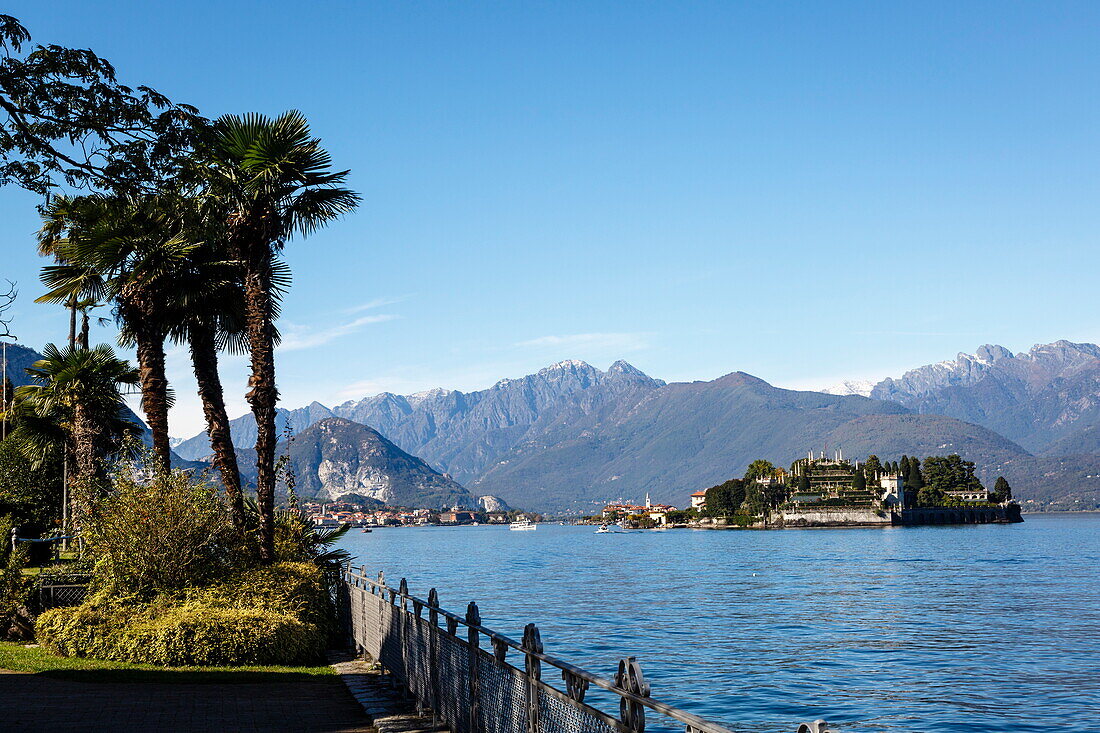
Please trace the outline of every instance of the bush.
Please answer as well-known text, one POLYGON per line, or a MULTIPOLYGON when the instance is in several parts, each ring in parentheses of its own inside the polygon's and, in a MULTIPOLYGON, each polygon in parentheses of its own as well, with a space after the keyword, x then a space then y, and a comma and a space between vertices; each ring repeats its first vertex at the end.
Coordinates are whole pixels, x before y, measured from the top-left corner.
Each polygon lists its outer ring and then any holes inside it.
POLYGON ((30 633, 31 624, 26 608, 30 590, 30 584, 21 571, 27 561, 27 552, 22 546, 13 551, 10 542, 10 534, 13 521, 10 516, 0 516, 0 594, 0 638, 25 639, 30 633))
POLYGON ((235 557, 241 552, 243 540, 232 528, 226 508, 215 487, 205 482, 196 482, 188 473, 178 470, 143 477, 133 466, 125 465, 113 477, 111 494, 100 502, 85 528, 86 548, 96 562, 96 584, 144 597, 207 583, 230 572, 235 557))
POLYGON ((37 628, 39 642, 58 654, 170 666, 199 665, 296 664, 317 661, 324 650, 327 597, 319 569, 307 563, 284 563, 247 571, 219 584, 161 596, 144 605, 125 598, 113 598, 102 590, 79 607, 47 611, 39 617, 37 628))

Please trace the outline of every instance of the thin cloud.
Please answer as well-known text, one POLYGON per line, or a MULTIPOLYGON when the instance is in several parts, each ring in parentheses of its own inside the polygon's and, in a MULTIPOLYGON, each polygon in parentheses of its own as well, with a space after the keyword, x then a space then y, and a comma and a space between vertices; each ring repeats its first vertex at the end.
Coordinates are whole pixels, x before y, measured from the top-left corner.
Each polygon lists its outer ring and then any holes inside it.
POLYGON ((291 351, 312 348, 326 344, 336 339, 356 332, 368 325, 396 320, 399 316, 386 314, 380 314, 360 317, 346 323, 329 328, 320 330, 298 325, 289 324, 285 327, 279 347, 280 351, 291 351))
POLYGON ((406 300, 411 296, 400 296, 396 297, 378 298, 367 302, 360 305, 349 308, 343 311, 345 314, 354 314, 382 307, 399 303, 406 300))
POLYGON ((583 334, 549 335, 518 342, 515 346, 525 348, 593 348, 614 349, 620 351, 636 351, 649 347, 646 333, 585 333, 583 334))

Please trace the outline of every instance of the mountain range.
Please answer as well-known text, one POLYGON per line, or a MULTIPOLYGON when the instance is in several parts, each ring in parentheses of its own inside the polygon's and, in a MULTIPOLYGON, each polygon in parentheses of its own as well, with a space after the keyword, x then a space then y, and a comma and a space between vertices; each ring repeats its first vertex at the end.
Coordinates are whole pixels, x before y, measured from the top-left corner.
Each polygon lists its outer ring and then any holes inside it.
MULTIPOLYGON (((371 427, 398 447, 479 494, 497 495, 516 507, 563 512, 587 511, 611 498, 651 498, 683 505, 689 492, 741 473, 748 462, 761 456, 783 466, 810 449, 841 447, 852 457, 872 453, 893 457, 957 452, 978 463, 985 481, 1004 474, 1031 508, 1100 506, 1100 346, 1059 341, 1017 355, 999 346, 983 346, 974 354, 919 368, 869 386, 851 382, 842 394, 786 390, 739 371, 711 381, 667 384, 620 360, 604 371, 578 360, 565 361, 518 379, 506 379, 477 392, 437 389, 406 396, 384 393, 330 408, 318 403, 279 412, 279 426, 300 434, 314 424, 334 417, 371 427)), ((255 425, 249 415, 234 421, 233 432, 237 445, 249 445, 255 438, 255 425)), ((200 458, 210 451, 204 434, 176 446, 184 458, 200 458)))
MULTIPOLYGON (((408 395, 384 393, 330 407, 318 403, 278 411, 278 426, 296 436, 286 451, 299 479, 299 495, 328 498, 351 493, 388 502, 428 506, 475 505, 480 499, 544 511, 583 512, 614 498, 640 499, 647 491, 654 500, 684 505, 689 492, 741 473, 748 462, 761 456, 783 466, 807 450, 840 447, 850 456, 959 453, 978 464, 984 481, 1006 475, 1027 508, 1100 508, 1100 346, 1058 340, 1017 354, 994 344, 875 383, 851 381, 821 392, 786 390, 739 371, 711 381, 667 384, 620 360, 604 371, 578 360, 567 360, 518 379, 503 379, 487 389, 473 392, 439 389, 408 395)), ((233 434, 247 479, 256 426, 249 414, 233 421, 233 434)), ((16 344, 8 347, 9 376, 15 384, 27 383, 24 369, 41 355, 16 344)), ((173 450, 185 460, 197 461, 209 458, 209 443, 204 433, 178 443, 173 450)))

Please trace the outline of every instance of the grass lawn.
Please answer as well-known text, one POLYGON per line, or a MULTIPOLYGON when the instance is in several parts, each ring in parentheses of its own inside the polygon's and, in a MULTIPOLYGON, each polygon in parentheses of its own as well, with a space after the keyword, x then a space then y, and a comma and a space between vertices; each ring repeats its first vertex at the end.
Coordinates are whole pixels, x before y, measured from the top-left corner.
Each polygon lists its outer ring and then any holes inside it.
POLYGON ((60 657, 40 647, 28 648, 20 643, 0 642, 0 669, 16 672, 27 672, 60 679, 103 682, 150 682, 186 684, 205 683, 223 684, 228 683, 287 682, 306 680, 339 680, 330 666, 305 667, 264 666, 248 667, 194 667, 168 668, 149 665, 81 658, 60 657))

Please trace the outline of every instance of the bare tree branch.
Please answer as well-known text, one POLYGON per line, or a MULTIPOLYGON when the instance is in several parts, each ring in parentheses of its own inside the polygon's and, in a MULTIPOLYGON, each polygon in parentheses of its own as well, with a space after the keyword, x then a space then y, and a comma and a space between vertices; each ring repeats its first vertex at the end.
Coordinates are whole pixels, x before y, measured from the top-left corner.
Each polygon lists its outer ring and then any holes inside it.
POLYGON ((18 293, 15 283, 10 281, 6 281, 8 285, 7 292, 0 292, 0 337, 12 337, 10 330, 11 316, 6 314, 17 299, 18 293))

